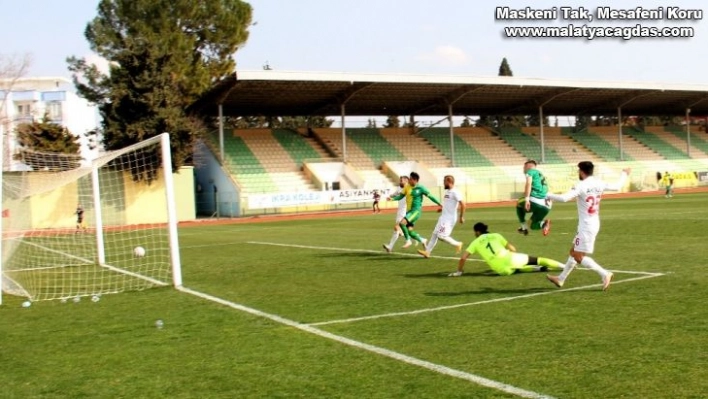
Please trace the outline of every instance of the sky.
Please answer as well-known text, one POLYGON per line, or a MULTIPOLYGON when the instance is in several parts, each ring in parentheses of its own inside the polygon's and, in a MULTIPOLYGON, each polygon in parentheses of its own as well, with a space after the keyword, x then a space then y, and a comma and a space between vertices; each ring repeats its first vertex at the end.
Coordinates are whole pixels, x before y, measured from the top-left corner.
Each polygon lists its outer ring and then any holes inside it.
MULTIPOLYGON (((615 0, 602 2, 588 1, 483 1, 440 0, 432 1, 406 0, 252 0, 255 25, 251 28, 249 40, 235 56, 238 69, 261 69, 265 63, 278 70, 405 74, 495 76, 502 58, 506 57, 515 76, 539 78, 702 84, 708 84, 708 74, 705 67, 708 63, 708 20, 689 21, 573 21, 558 19, 551 21, 495 21, 495 8, 505 6, 519 10, 530 4, 536 9, 583 6, 593 13, 597 7, 610 5, 616 9, 653 8, 674 6, 701 10, 705 3, 697 0, 680 0, 672 2, 615 0), (694 28, 694 38, 635 38, 628 40, 613 38, 565 38, 561 39, 535 38, 509 38, 504 36, 504 27, 543 26, 566 26, 570 23, 594 27, 642 25, 646 27, 682 26, 694 28)), ((83 35, 86 24, 96 15, 97 0, 30 0, 18 1, 0 0, 0 37, 4 38, 0 50, 2 54, 31 53, 33 60, 30 76, 70 76, 66 68, 66 56, 75 55, 95 59, 83 35)))
MULTIPOLYGON (((534 9, 544 9, 583 6, 593 15, 598 7, 611 5, 613 9, 676 7, 703 11, 705 2, 695 0, 659 1, 536 1, 392 0, 251 0, 254 21, 248 42, 235 54, 238 70, 259 70, 266 64, 275 70, 402 74, 496 76, 501 60, 506 57, 515 76, 532 78, 573 79, 593 81, 681 83, 708 85, 708 20, 587 21, 562 19, 560 9, 558 19, 541 21, 503 21, 494 19, 497 6, 521 10, 532 3, 534 9), (511 38, 504 35, 504 27, 566 27, 570 24, 594 28, 609 27, 692 27, 694 36, 690 38, 634 38, 627 40, 616 38, 511 38)), ((92 53, 83 35, 87 23, 96 16, 97 0, 27 0, 21 1, 0 0, 0 54, 30 54, 34 57, 29 76, 70 76, 65 63, 66 56, 74 55, 100 61, 100 57, 92 53)))

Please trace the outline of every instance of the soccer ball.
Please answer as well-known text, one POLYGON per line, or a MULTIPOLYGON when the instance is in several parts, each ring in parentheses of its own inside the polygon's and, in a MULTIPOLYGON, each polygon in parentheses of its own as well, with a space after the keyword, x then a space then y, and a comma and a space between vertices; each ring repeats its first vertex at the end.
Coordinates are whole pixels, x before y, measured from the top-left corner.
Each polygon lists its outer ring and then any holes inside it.
POLYGON ((144 257, 146 253, 146 251, 143 247, 139 246, 138 246, 134 248, 133 252, 135 257, 144 257))

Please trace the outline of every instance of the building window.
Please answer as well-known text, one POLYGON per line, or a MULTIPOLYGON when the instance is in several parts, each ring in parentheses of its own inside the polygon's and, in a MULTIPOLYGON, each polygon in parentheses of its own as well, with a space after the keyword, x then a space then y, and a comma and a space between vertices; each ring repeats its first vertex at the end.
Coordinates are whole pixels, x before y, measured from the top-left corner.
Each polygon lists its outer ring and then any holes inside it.
POLYGON ((61 120, 62 118, 62 103, 60 102, 51 102, 47 103, 47 112, 49 116, 49 118, 53 121, 61 120))
POLYGON ((17 104, 17 116, 20 118, 30 118, 32 115, 32 109, 31 104, 27 103, 19 103, 21 104, 17 104))

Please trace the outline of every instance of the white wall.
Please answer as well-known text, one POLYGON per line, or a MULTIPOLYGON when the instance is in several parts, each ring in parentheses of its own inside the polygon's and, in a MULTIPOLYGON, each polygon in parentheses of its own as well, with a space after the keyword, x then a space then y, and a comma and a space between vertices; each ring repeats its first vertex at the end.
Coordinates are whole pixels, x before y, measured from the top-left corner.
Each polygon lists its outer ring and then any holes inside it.
MULTIPOLYGON (((8 141, 4 155, 8 157, 11 170, 19 170, 22 165, 17 161, 11 160, 9 156, 17 150, 16 136, 14 132, 17 125, 41 119, 48 110, 47 102, 43 101, 43 94, 49 93, 64 97, 59 101, 61 105, 61 119, 56 122, 66 127, 72 133, 80 138, 81 154, 87 164, 98 155, 98 150, 89 150, 88 141, 84 133, 96 129, 99 125, 98 108, 77 95, 74 91, 73 83, 68 79, 59 77, 29 77, 15 81, 7 94, 6 99, 0 119, 4 117, 7 121, 8 141), (28 118, 18 114, 18 104, 31 104, 32 111, 28 118)), ((0 89, 8 89, 9 81, 0 81, 0 89)))

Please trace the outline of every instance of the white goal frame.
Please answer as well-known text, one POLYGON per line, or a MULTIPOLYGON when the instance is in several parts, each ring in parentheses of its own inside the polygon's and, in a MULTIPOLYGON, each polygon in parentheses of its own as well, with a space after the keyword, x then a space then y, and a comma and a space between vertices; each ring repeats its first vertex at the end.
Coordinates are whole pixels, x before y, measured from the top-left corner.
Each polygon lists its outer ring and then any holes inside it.
MULTIPOLYGON (((120 155, 128 153, 133 147, 141 147, 148 143, 159 144, 162 163, 159 169, 163 172, 167 219, 166 227, 167 231, 169 258, 173 287, 182 287, 182 281, 181 264, 177 225, 178 225, 174 181, 173 176, 169 133, 163 133, 156 136, 112 153, 120 155)), ((96 264, 112 271, 125 274, 149 281, 158 285, 170 285, 168 283, 112 266, 106 262, 106 251, 104 239, 104 228, 100 193, 99 170, 105 163, 105 158, 101 157, 92 161, 90 177, 93 194, 95 225, 96 264)), ((2 218, 0 218, 0 253, 2 255, 4 226, 2 218)), ((3 261, 0 256, 0 279, 4 279, 3 261)), ((3 160, 3 144, 0 142, 0 166, 3 160)), ((0 283, 0 306, 3 302, 3 290, 0 283)), ((3 181, 3 168, 0 167, 0 183, 3 181)), ((1 183, 0 186, 0 200, 3 196, 3 188, 1 183)), ((0 126, 0 133, 7 133, 1 131, 4 127, 0 126)))

